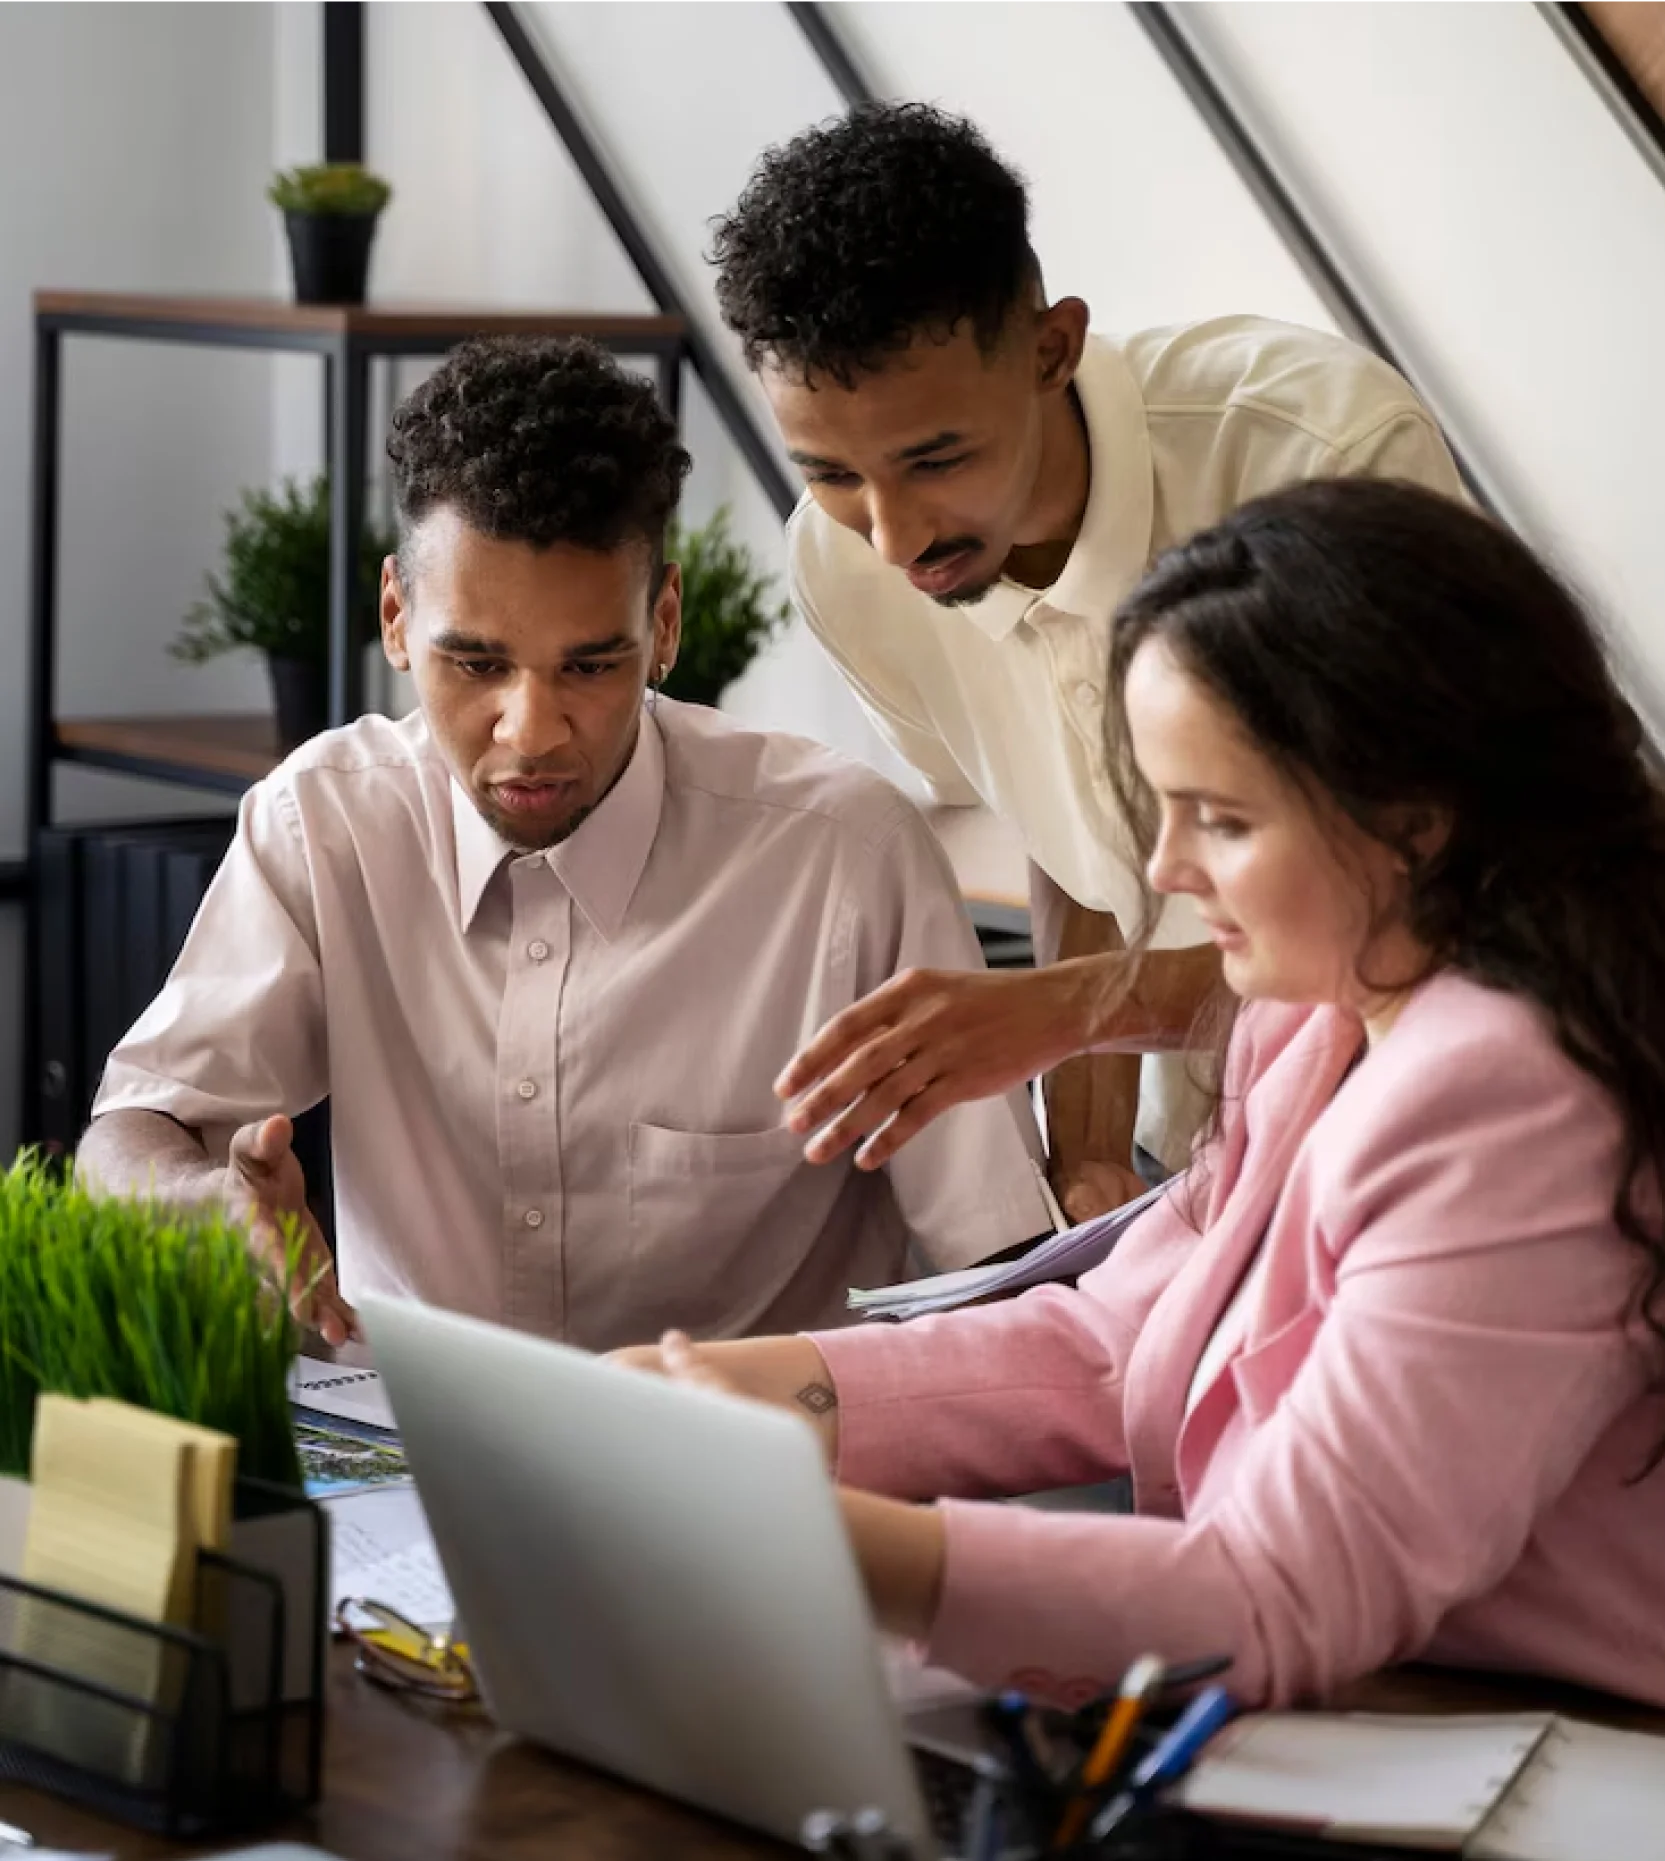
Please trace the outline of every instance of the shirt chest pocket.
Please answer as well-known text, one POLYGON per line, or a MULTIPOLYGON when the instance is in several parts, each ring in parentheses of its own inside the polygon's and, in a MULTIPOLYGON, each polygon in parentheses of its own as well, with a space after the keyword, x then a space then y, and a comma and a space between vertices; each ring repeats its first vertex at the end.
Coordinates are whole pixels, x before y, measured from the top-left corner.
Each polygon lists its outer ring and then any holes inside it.
POLYGON ((804 1137, 781 1127, 754 1133, 698 1133, 633 1122, 629 1135, 629 1264, 632 1308, 696 1334, 730 1327, 735 1317, 765 1302, 774 1289, 790 1277, 807 1236, 789 1231, 788 1193, 797 1178, 812 1167, 803 1162, 804 1137), (780 1216, 780 1233, 765 1227, 772 1214, 780 1216))

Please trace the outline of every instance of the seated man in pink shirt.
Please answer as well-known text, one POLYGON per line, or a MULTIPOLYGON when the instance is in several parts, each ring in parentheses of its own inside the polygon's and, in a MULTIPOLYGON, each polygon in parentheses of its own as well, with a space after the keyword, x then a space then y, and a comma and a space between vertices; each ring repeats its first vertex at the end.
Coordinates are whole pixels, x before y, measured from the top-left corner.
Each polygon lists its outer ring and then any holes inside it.
POLYGON ((662 547, 689 460, 649 387, 587 343, 479 340, 458 350, 397 411, 388 448, 400 516, 400 552, 384 566, 380 617, 388 660, 414 679, 421 708, 398 723, 372 715, 309 742, 245 797, 236 837, 165 988, 110 1058, 78 1167, 102 1188, 232 1207, 270 1253, 282 1214, 306 1211, 288 1120, 329 1097, 337 1226, 335 1268, 308 1217, 303 1310, 333 1343, 355 1334, 351 1301, 360 1288, 407 1295, 597 1349, 650 1337, 670 1323, 707 1338, 843 1320, 846 1288, 905 1274, 911 1242, 937 1267, 967 1264, 1047 1229, 1023 1103, 1000 1099, 956 1110, 884 1168, 809 1166, 771 1087, 792 1053, 831 1016, 907 966, 978 965, 978 949, 942 851, 912 805, 874 774, 806 741, 739 728, 715 712, 655 698, 679 648, 680 574, 662 547))
POLYGON ((880 1619, 974 1680, 1072 1699, 1104 1692, 1144 1652, 1172 1661, 1229 1652, 1231 1691, 1249 1704, 1318 1698, 1375 1669, 1411 1659, 1547 1675, 1665 1705, 1665 1213, 1665 795, 1642 730, 1579 606, 1511 535, 1457 504, 1407 486, 1340 479, 1254 502, 1164 557, 1118 612, 1108 668, 1118 777, 1155 892, 1191 896, 1221 951, 1225 983, 1241 1001, 1214 1124, 1189 1171, 1077 1288, 1049 1286, 1012 1301, 894 1326, 704 1346, 673 1338, 631 1359, 807 1409, 848 1489, 844 1515, 880 1619), (1140 1516, 1069 1515, 984 1500, 1130 1472, 1140 1516))

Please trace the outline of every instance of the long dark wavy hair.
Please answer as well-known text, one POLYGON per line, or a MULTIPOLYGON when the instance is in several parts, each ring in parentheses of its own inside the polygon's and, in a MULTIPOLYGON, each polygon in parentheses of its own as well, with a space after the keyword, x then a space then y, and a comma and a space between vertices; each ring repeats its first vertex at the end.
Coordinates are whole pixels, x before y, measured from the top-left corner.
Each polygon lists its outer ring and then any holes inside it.
MULTIPOLYGON (((1639 717, 1619 689, 1600 636, 1575 596, 1505 528, 1457 503, 1412 486, 1364 479, 1309 482, 1252 503, 1161 557, 1118 612, 1113 636, 1109 749, 1112 772, 1139 854, 1148 861, 1156 836, 1156 802, 1132 761, 1123 697, 1129 666, 1141 645, 1159 638, 1190 677, 1227 707, 1259 751, 1321 807, 1331 805, 1406 862, 1405 919, 1435 969, 1448 967, 1541 1004, 1565 1053, 1610 1093, 1622 1116, 1623 1151, 1613 1219, 1646 1260, 1639 1309, 1665 1348, 1665 1237, 1660 1190, 1665 1151, 1665 790, 1639 717), (1418 853, 1417 823, 1438 820, 1448 829, 1436 852, 1418 853)), ((1141 946, 1154 927, 1158 900, 1147 891, 1141 946)))

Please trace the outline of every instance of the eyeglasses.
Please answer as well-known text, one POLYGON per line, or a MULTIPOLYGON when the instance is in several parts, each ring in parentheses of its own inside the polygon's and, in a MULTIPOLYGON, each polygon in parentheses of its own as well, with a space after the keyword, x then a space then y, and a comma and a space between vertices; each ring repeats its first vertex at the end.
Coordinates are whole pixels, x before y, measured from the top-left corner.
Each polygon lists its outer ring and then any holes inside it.
POLYGON ((466 1645, 445 1634, 435 1634, 415 1624, 387 1606, 366 1598, 343 1598, 334 1614, 334 1633, 355 1643, 355 1670, 378 1685, 459 1704, 477 1701, 480 1692, 466 1645))

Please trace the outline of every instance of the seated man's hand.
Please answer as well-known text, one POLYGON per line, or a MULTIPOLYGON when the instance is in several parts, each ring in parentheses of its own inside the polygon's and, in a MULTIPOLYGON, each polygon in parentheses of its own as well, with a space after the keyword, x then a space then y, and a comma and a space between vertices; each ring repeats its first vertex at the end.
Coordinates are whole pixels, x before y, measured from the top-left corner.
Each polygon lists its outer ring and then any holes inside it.
POLYGON ((307 1204, 304 1174, 292 1150, 293 1128, 287 1117, 275 1116, 240 1128, 231 1140, 223 1196, 230 1217, 247 1228, 251 1247, 279 1283, 288 1278, 287 1295, 296 1320, 318 1331, 332 1347, 362 1336, 355 1313, 340 1295, 328 1246, 307 1204), (287 1226, 299 1241, 299 1253, 291 1260, 292 1242, 284 1234, 287 1226))
POLYGON ((775 1082, 778 1096, 794 1101, 787 1123, 794 1131, 817 1134, 804 1152, 809 1162, 826 1162, 860 1141, 856 1164, 876 1170, 922 1128, 955 1104, 1004 1092, 1045 1072, 1084 1046, 1089 982, 1080 963, 1023 972, 904 971, 830 1021, 775 1082))
POLYGON ((1058 1187, 1058 1201, 1065 1215, 1072 1224, 1078 1224, 1110 1212, 1145 1193, 1148 1186, 1133 1168, 1106 1161, 1084 1160, 1077 1164, 1073 1176, 1058 1187))
POLYGON ((747 1396, 751 1394, 718 1368, 705 1348, 695 1344, 683 1332, 671 1330, 664 1333, 657 1344, 624 1348, 609 1354, 609 1360, 625 1367, 642 1370, 675 1381, 717 1390, 730 1395, 747 1396))

